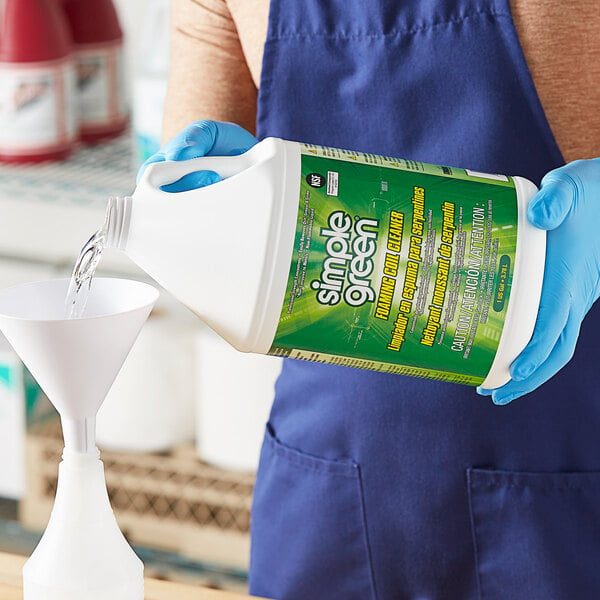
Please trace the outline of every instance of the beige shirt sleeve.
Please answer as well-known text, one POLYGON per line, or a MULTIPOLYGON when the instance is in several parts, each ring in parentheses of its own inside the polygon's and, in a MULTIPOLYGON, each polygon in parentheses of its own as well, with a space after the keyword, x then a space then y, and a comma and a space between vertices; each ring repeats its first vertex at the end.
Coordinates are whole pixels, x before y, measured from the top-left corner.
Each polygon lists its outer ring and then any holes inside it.
POLYGON ((171 0, 171 63, 163 125, 163 140, 169 139, 190 123, 199 119, 208 119, 235 122, 254 133, 255 129, 257 90, 246 62, 236 27, 225 0, 171 0))

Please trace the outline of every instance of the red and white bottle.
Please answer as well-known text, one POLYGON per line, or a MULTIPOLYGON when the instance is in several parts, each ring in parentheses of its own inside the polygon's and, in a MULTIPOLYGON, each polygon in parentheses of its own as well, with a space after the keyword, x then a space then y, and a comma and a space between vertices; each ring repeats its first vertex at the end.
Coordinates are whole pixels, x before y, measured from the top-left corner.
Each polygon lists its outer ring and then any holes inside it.
POLYGON ((0 12, 0 160, 7 162, 32 162, 64 158, 72 151, 76 138, 75 68, 71 50, 70 37, 64 16, 54 0, 4 0, 3 8, 0 12))
POLYGON ((115 8, 111 0, 63 0, 62 3, 71 31, 77 68, 77 96, 80 140, 90 143, 122 134, 128 122, 128 114, 125 97, 123 35, 115 8))

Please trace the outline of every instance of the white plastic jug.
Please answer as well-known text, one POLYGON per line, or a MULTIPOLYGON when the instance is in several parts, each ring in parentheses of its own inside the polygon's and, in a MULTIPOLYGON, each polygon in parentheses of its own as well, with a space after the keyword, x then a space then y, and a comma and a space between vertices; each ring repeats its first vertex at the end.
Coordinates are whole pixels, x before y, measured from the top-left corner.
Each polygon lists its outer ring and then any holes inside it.
POLYGON ((158 162, 147 168, 132 197, 114 198, 109 203, 108 245, 121 249, 237 349, 496 388, 510 380, 508 367, 530 339, 538 309, 545 255, 545 234, 528 223, 525 207, 537 188, 525 179, 267 138, 244 154, 230 157, 205 157, 183 162, 158 162), (224 180, 207 187, 180 193, 165 193, 160 187, 196 170, 215 170, 224 180))

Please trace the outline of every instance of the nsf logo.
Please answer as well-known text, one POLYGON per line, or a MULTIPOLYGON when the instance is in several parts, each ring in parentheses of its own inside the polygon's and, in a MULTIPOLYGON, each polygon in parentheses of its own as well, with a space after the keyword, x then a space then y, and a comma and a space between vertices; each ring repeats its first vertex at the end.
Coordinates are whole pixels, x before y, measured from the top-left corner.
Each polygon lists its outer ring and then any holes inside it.
POLYGON ((316 188, 320 188, 324 186, 326 182, 326 178, 322 175, 314 172, 315 173, 309 173, 306 177, 306 181, 311 187, 316 188))

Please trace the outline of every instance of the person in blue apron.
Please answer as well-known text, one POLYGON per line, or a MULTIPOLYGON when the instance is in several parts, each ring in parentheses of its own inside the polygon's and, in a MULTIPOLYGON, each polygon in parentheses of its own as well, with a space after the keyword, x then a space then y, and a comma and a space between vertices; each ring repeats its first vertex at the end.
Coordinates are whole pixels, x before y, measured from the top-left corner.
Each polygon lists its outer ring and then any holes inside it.
MULTIPOLYGON (((532 342, 512 366, 513 381, 493 393, 493 402, 464 386, 290 360, 284 365, 266 432, 255 489, 252 519, 251 593, 278 599, 409 600, 589 600, 600 597, 600 399, 596 383, 600 310, 593 304, 599 294, 600 254, 600 158, 566 165, 541 108, 512 23, 508 1, 432 0, 416 2, 317 0, 272 0, 258 106, 258 138, 269 136, 531 178, 537 184, 548 174, 528 213, 533 223, 549 231, 542 304, 532 342)), ((187 157, 180 152, 183 145, 195 145, 194 153, 232 154, 251 146, 254 138, 231 125, 209 122, 181 134, 149 161, 187 157)))

